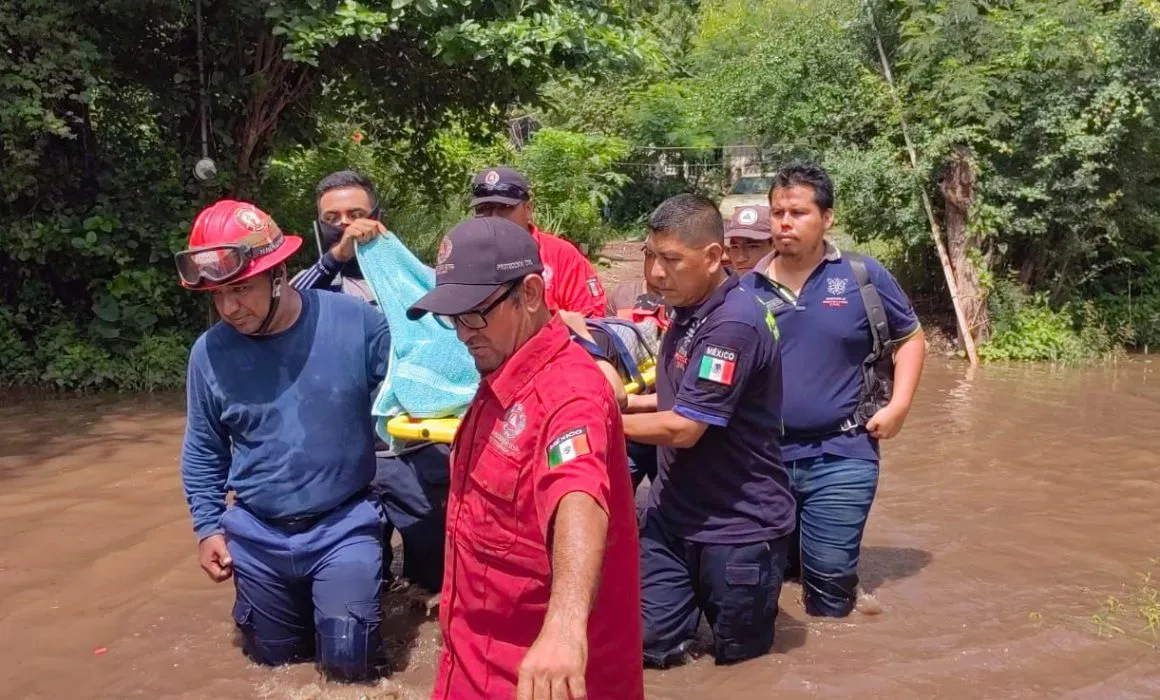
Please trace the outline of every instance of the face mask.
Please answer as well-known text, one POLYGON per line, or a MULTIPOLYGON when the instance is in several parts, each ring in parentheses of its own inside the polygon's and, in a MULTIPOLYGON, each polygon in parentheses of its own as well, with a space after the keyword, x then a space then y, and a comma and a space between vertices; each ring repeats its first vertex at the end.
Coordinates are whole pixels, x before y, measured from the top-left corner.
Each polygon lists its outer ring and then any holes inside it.
POLYGON ((345 227, 330 224, 319 220, 317 224, 320 242, 323 252, 328 251, 336 245, 341 240, 345 227))
MULTIPOLYGON (((346 227, 332 224, 320 220, 316 220, 317 231, 321 247, 323 252, 328 251, 339 243, 346 227)), ((364 278, 356 258, 353 258, 342 266, 340 273, 344 276, 360 279, 364 278)), ((374 220, 379 220, 380 214, 380 209, 377 205, 368 217, 374 220)))

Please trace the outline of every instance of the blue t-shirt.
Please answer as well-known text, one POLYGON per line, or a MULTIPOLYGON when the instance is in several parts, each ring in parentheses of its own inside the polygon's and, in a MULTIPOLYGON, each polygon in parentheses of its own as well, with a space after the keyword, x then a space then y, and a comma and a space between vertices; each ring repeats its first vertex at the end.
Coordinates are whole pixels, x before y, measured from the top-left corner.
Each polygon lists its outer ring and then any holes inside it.
MULTIPOLYGON (((783 457, 790 461, 828 455, 877 461, 879 444, 862 428, 840 433, 835 428, 854 415, 863 386, 862 364, 873 348, 873 338, 858 284, 848 260, 832 245, 827 245, 827 255, 806 281, 798 297, 765 275, 775 254, 766 257, 744 279, 744 285, 755 290, 776 318, 781 334, 781 351, 786 390, 782 406, 785 423, 783 457)), ((863 256, 870 279, 883 301, 892 339, 904 339, 917 331, 920 324, 908 298, 892 275, 876 260, 863 256)))
POLYGON ((218 531, 218 520, 224 512, 226 490, 234 490, 239 501, 263 518, 284 518, 321 514, 333 509, 369 485, 375 473, 374 436, 371 409, 373 394, 385 376, 390 339, 386 318, 372 306, 349 296, 308 290, 300 291, 302 311, 295 323, 283 332, 258 338, 243 335, 221 321, 200 336, 190 354, 187 384, 187 425, 181 460, 184 489, 199 539, 218 531))
POLYGON ((795 507, 780 453, 782 378, 775 321, 752 291, 741 286, 739 278, 731 274, 709 299, 696 307, 676 309, 662 345, 656 385, 659 411, 669 410, 708 426, 701 438, 690 448, 661 447, 658 453, 658 475, 649 495, 649 505, 678 536, 700 543, 743 543, 764 541, 788 534, 794 526, 795 507))

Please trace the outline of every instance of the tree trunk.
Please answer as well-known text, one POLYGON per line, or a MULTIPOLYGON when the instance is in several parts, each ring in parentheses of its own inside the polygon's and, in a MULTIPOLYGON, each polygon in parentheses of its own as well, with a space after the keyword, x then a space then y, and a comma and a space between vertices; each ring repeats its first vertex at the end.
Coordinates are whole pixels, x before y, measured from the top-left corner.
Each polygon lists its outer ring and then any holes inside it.
POLYGON ((235 188, 235 195, 245 197, 256 184, 258 173, 257 165, 266 152, 277 130, 279 120, 286 109, 301 99, 311 89, 313 75, 308 66, 296 64, 283 58, 281 44, 271 36, 263 35, 256 44, 250 76, 255 87, 238 128, 236 169, 238 178, 235 188))
MULTIPOLYGON (((972 333, 959 296, 958 286, 947 250, 943 242, 939 224, 935 216, 930 195, 923 184, 919 183, 919 195, 930 226, 930 234, 938 255, 947 285, 964 349, 971 366, 977 366, 979 361, 972 333)), ((918 160, 917 151, 909 133, 904 107, 895 84, 892 70, 881 37, 874 19, 872 4, 867 0, 863 0, 874 34, 875 42, 881 63, 882 72, 898 112, 900 129, 913 172, 918 171, 918 160)))
POLYGON ((944 212, 948 251, 965 318, 975 344, 981 344, 989 338, 990 322, 987 306, 986 293, 980 282, 980 273, 971 252, 979 250, 979 238, 970 230, 969 223, 970 210, 976 194, 976 179, 969 148, 957 145, 940 182, 940 188, 944 197, 944 212))

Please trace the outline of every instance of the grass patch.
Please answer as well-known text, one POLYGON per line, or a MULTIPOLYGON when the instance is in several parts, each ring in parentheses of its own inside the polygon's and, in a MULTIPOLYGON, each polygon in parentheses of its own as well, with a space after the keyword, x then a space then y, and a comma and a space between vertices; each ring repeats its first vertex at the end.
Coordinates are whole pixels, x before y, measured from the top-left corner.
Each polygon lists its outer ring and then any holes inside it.
MULTIPOLYGON (((1095 628, 1097 636, 1103 638, 1126 637, 1160 650, 1160 584, 1150 572, 1138 574, 1138 583, 1126 587, 1121 595, 1108 595, 1103 602, 1100 611, 1092 615, 1091 622, 1095 628)), ((1154 567, 1160 566, 1160 559, 1152 559, 1150 564, 1154 567)))

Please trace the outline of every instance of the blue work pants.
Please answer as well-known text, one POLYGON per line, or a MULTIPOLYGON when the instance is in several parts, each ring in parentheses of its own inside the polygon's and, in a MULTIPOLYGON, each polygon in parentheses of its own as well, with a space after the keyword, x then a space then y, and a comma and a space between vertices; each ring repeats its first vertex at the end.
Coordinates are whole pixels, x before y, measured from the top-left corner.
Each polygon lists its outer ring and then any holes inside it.
POLYGON ((714 635, 714 657, 717 664, 739 662, 765 654, 772 648, 778 603, 790 540, 789 536, 761 542, 733 544, 707 544, 688 541, 673 534, 653 510, 646 514, 640 536, 644 657, 647 665, 662 667, 681 661, 696 632, 702 612, 707 616, 714 635))
POLYGON ((380 506, 369 496, 354 498, 299 532, 264 520, 240 505, 231 506, 220 520, 233 564, 236 597, 232 615, 243 637, 243 652, 257 663, 277 665, 314 659, 326 676, 338 680, 363 680, 375 677, 384 665, 380 636, 383 565, 381 541, 382 517, 380 506))

